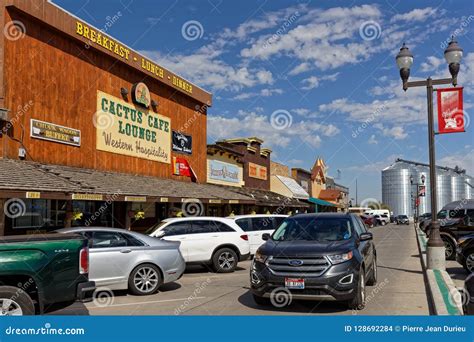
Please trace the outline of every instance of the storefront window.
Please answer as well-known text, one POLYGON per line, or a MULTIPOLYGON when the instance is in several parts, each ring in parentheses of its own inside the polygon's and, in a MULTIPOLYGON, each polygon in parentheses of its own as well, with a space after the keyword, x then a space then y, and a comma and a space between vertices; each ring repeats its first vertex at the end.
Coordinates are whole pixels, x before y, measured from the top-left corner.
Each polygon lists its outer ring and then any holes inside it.
POLYGON ((65 201, 36 199, 26 199, 22 200, 25 204, 25 213, 18 217, 12 219, 12 229, 39 230, 39 231, 56 229, 64 227, 65 212, 65 201))
POLYGON ((73 213, 72 226, 88 226, 109 227, 113 227, 113 208, 114 204, 113 202, 93 201, 73 201, 73 213))

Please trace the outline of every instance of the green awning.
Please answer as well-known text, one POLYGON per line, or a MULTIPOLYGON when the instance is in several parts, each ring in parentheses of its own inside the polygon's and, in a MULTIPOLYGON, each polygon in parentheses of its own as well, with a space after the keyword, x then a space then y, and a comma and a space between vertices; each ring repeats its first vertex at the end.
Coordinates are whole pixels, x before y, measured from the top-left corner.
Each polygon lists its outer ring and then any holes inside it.
POLYGON ((324 206, 337 207, 337 205, 333 203, 316 198, 312 197, 311 196, 308 200, 313 203, 316 204, 324 206))

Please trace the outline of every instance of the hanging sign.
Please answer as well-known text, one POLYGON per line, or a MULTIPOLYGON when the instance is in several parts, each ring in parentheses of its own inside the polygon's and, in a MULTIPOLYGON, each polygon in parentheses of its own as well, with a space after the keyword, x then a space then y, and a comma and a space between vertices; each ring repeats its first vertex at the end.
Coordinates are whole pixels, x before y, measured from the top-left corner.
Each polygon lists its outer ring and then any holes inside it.
POLYGON ((193 182, 197 182, 197 177, 194 171, 187 160, 184 158, 177 157, 173 157, 173 173, 174 175, 181 176, 190 177, 193 182))
POLYGON ((183 134, 183 133, 176 131, 172 130, 172 147, 173 151, 188 154, 192 154, 192 136, 183 134))
POLYGON ((136 104, 140 105, 146 108, 149 108, 151 101, 151 96, 148 88, 145 83, 141 82, 134 84, 132 88, 132 101, 136 104))
POLYGON ((421 197, 425 197, 426 195, 426 186, 422 185, 421 184, 418 188, 418 196, 421 197))
POLYGON ((455 88, 437 89, 438 115, 438 131, 440 134, 461 132, 465 131, 464 123, 463 98, 462 87, 455 88))

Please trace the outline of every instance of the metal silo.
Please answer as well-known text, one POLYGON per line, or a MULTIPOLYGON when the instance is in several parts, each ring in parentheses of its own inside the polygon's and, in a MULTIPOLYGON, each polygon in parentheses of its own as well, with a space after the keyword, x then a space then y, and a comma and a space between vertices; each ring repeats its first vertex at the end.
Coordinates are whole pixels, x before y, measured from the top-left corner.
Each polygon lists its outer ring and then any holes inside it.
POLYGON ((416 195, 413 191, 414 187, 413 188, 410 182, 410 176, 413 176, 415 180, 417 176, 417 172, 414 166, 408 163, 401 161, 397 161, 393 164, 382 171, 382 201, 389 206, 394 215, 399 215, 403 214, 409 216, 413 216, 413 207, 414 203, 411 194, 416 195))
POLYGON ((451 175, 451 194, 452 196, 451 201, 455 201, 465 199, 465 177, 464 173, 451 171, 450 173, 451 175))
POLYGON ((452 202, 451 179, 452 179, 451 172, 441 168, 437 168, 436 172, 437 184, 436 182, 437 190, 437 204, 438 212, 446 204, 452 202))
POLYGON ((474 185, 474 181, 473 177, 469 176, 470 175, 465 175, 464 179, 465 191, 465 198, 468 199, 474 199, 474 191, 473 187, 474 185))

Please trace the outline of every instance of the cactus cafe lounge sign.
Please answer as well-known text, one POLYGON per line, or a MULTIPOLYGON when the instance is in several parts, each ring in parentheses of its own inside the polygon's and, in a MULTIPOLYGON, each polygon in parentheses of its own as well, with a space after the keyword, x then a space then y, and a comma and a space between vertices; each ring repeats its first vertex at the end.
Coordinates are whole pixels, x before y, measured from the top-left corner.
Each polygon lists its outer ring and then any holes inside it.
POLYGON ((443 88, 437 89, 438 115, 438 133, 441 134, 450 133, 465 132, 465 121, 463 107, 463 98, 462 87, 455 88, 443 88))
POLYGON ((99 150, 171 164, 171 124, 170 119, 166 117, 148 110, 144 105, 149 104, 147 97, 139 95, 141 106, 135 106, 115 97, 98 90, 97 99, 97 111, 94 116, 94 125, 96 126, 97 138, 96 148, 99 150))

